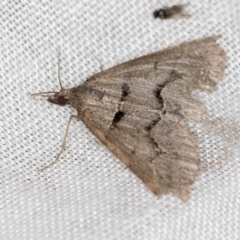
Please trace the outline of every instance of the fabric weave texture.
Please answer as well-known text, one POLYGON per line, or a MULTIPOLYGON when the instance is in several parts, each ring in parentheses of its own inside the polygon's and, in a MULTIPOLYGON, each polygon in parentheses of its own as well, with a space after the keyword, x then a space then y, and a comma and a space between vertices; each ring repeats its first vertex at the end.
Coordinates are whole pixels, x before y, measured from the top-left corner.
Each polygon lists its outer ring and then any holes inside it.
POLYGON ((1 0, 0 5, 0 90, 1 96, 0 137, 0 239, 115 239, 154 240, 159 239, 176 240, 209 239, 236 240, 240 239, 240 109, 239 105, 240 99, 240 0, 219 1, 191 0, 186 10, 192 17, 178 20, 162 20, 153 18, 153 11, 158 8, 186 2, 147 0, 117 1, 97 0, 41 1, 11 1, 1 0), (100 71, 100 66, 106 69, 128 60, 188 41, 203 37, 222 34, 222 38, 217 42, 226 50, 227 62, 224 76, 213 93, 209 93, 198 91, 193 94, 203 101, 209 114, 203 122, 192 126, 198 134, 201 158, 201 173, 193 187, 190 200, 185 204, 170 194, 158 199, 115 157, 103 146, 96 139, 80 121, 72 121, 67 141, 67 147, 57 164, 41 173, 36 171, 53 161, 60 149, 69 116, 76 113, 74 109, 52 105, 42 98, 32 99, 28 93, 59 90, 57 75, 58 48, 61 53, 61 76, 63 87, 68 88, 77 86, 90 76, 100 71))

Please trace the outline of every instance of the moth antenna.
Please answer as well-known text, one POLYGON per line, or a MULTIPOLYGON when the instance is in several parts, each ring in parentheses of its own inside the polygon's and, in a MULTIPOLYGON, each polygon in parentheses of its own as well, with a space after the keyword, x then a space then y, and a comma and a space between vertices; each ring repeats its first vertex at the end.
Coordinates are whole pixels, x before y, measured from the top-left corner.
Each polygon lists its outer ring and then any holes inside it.
POLYGON ((53 91, 49 91, 47 92, 42 92, 30 94, 31 97, 36 96, 47 95, 42 97, 49 97, 49 94, 54 94, 59 92, 53 91))
POLYGON ((56 158, 53 162, 46 166, 38 170, 38 172, 41 172, 54 165, 59 159, 63 151, 65 150, 66 146, 66 141, 69 130, 70 124, 73 118, 77 118, 78 120, 78 116, 74 115, 71 115, 68 121, 67 127, 65 133, 62 146, 61 149, 56 158))
MULTIPOLYGON (((63 89, 60 77, 60 61, 61 63, 60 54, 60 48, 58 48, 58 76, 59 84, 62 91, 63 89)), ((53 91, 49 91, 47 92, 42 92, 30 94, 31 98, 32 96, 47 95, 44 97, 48 97, 47 93, 48 94, 54 94, 59 92, 53 91)))
POLYGON ((59 84, 62 91, 63 89, 60 77, 60 64, 61 60, 60 55, 60 47, 58 47, 58 76, 59 84))

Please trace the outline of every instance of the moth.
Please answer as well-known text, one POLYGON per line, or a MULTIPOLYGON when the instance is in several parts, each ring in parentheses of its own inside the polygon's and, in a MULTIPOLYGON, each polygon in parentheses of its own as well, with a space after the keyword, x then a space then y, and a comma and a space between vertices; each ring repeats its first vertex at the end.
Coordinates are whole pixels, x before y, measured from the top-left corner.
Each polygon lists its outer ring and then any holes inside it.
POLYGON ((225 64, 225 52, 215 41, 221 36, 213 36, 185 43, 126 62, 94 75, 78 86, 68 89, 64 89, 59 78, 61 88, 59 92, 49 92, 32 94, 45 96, 49 102, 61 106, 70 105, 77 110, 77 114, 70 116, 61 150, 54 162, 42 169, 43 170, 56 163, 66 146, 66 139, 70 123, 73 118, 81 120, 98 139, 139 178, 152 192, 158 196, 171 193, 184 201, 188 200, 192 186, 199 172, 200 161, 197 135, 190 130, 188 123, 201 121, 202 117, 206 111, 202 102, 191 95, 194 90, 204 90, 209 92, 213 91, 216 85, 223 76, 225 64))
POLYGON ((167 19, 178 19, 186 17, 189 17, 190 15, 184 12, 184 8, 189 4, 181 4, 179 5, 175 5, 171 7, 165 7, 154 11, 153 14, 154 18, 167 19))

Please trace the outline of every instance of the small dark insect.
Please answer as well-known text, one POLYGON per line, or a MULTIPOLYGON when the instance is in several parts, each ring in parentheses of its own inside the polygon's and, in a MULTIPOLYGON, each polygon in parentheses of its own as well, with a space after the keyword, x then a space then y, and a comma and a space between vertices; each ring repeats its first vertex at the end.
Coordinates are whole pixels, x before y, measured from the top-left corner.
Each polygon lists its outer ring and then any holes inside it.
POLYGON ((154 18, 167 19, 178 19, 186 17, 189 17, 190 15, 184 12, 184 8, 189 4, 183 4, 181 5, 175 5, 171 7, 165 7, 154 11, 153 14, 154 18))

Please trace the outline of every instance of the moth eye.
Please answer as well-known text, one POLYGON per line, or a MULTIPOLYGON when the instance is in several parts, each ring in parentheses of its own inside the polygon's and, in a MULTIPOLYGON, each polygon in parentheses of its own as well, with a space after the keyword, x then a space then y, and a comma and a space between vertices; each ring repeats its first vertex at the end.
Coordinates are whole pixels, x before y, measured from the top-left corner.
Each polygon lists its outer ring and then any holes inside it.
POLYGON ((58 104, 61 105, 61 106, 66 105, 67 101, 67 99, 63 96, 59 96, 58 99, 58 104))

